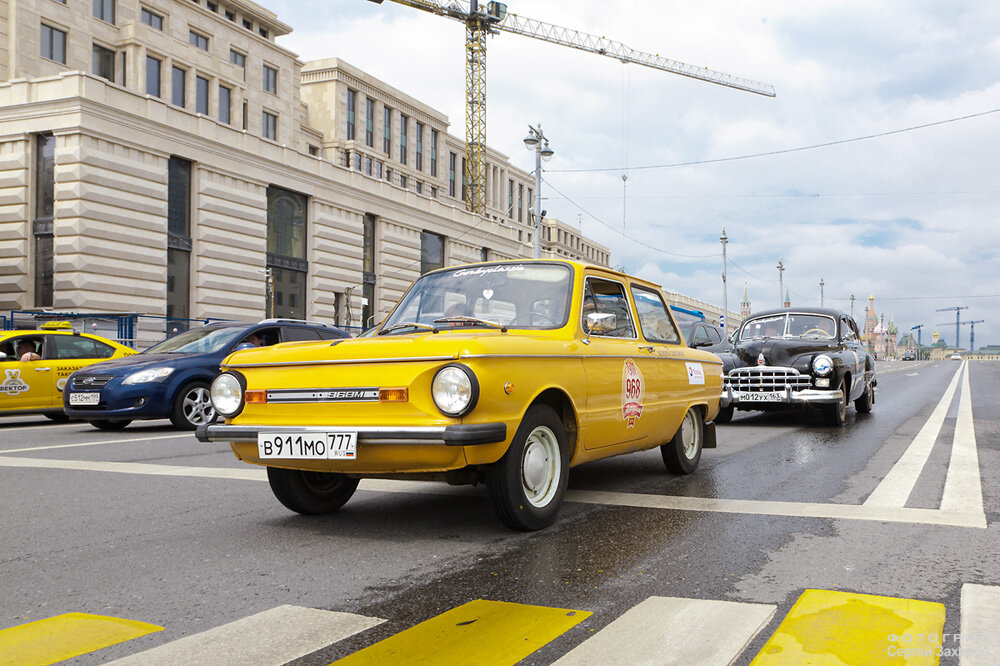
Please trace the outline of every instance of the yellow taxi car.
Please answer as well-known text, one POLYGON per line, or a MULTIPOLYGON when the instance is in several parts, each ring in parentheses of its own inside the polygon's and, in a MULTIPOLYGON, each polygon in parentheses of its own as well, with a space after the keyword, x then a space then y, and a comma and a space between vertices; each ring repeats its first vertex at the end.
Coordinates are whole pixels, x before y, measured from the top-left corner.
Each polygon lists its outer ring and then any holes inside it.
POLYGON ((44 323, 40 329, 0 331, 0 416, 27 413, 41 413, 53 420, 65 420, 62 392, 69 376, 76 370, 103 360, 127 356, 137 353, 130 348, 99 336, 74 331, 70 322, 65 321, 44 323))
POLYGON ((716 355, 687 347, 658 285, 608 269, 569 261, 530 260, 483 263, 438 270, 419 277, 371 337, 315 343, 292 343, 230 354, 211 388, 213 403, 226 422, 198 427, 201 441, 228 441, 239 460, 266 466, 271 489, 282 505, 301 514, 320 514, 340 509, 365 477, 441 480, 453 484, 485 482, 497 516, 515 530, 537 530, 555 521, 572 466, 620 454, 659 447, 668 471, 679 474, 695 472, 704 448, 715 446, 714 422, 722 390, 722 364, 716 355))

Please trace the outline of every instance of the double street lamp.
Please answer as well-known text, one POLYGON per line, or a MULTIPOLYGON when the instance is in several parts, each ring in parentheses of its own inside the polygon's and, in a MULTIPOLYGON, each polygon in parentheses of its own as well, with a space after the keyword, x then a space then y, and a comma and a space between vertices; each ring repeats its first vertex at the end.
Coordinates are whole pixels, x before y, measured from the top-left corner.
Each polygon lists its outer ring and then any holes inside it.
POLYGON ((541 250, 542 218, 544 213, 541 209, 541 197, 540 192, 541 184, 542 160, 549 161, 554 153, 549 145, 549 141, 545 136, 539 123, 536 127, 529 126, 529 133, 523 140, 527 150, 535 150, 535 199, 534 214, 535 222, 534 255, 536 259, 541 257, 541 250))

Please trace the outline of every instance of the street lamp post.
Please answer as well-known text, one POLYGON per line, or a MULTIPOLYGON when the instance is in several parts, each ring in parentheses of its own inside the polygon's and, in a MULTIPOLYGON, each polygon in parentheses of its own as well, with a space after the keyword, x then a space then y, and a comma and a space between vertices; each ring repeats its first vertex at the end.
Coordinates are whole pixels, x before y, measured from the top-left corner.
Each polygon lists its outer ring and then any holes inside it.
POLYGON ((722 248, 722 271, 723 293, 723 312, 722 316, 723 326, 723 335, 724 339, 728 339, 728 328, 727 279, 726 252, 726 247, 728 243, 728 238, 723 227, 720 241, 722 248))
POLYGON ((534 208, 535 226, 534 251, 533 256, 537 259, 541 257, 542 218, 544 213, 541 209, 541 184, 542 160, 549 161, 555 152, 549 147, 549 140, 544 136, 540 123, 535 127, 529 126, 529 134, 523 139, 526 149, 535 151, 535 204, 534 208))
POLYGON ((821 295, 821 304, 820 302, 821 307, 824 307, 824 281, 822 277, 821 276, 819 284, 821 295))
POLYGON ((783 274, 785 269, 782 262, 780 257, 777 265, 777 269, 779 273, 779 307, 782 307, 784 302, 783 274))

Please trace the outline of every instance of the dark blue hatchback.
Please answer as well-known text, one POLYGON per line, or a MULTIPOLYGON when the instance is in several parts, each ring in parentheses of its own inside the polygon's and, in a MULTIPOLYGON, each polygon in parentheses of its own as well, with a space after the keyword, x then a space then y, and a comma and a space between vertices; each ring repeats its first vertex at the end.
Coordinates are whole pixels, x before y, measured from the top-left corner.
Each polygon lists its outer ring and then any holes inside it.
POLYGON ((83 419, 102 430, 120 430, 136 419, 152 419, 169 418, 177 428, 190 429, 212 422, 217 416, 210 400, 209 389, 223 359, 237 349, 255 346, 269 346, 280 342, 329 340, 350 337, 348 333, 324 324, 288 319, 267 319, 254 324, 239 322, 221 322, 190 330, 168 339, 137 355, 91 365, 71 375, 63 392, 64 410, 72 418, 83 419))

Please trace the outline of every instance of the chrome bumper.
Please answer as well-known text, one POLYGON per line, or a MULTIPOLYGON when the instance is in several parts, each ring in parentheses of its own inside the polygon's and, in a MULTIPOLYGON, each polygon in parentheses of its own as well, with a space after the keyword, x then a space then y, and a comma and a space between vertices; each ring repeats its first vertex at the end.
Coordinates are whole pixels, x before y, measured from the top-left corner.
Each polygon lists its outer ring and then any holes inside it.
POLYGON ((316 433, 347 430, 357 432, 359 445, 417 445, 434 444, 452 446, 480 445, 506 441, 506 424, 502 423, 418 427, 395 427, 339 425, 335 426, 267 426, 211 424, 199 426, 194 434, 202 442, 221 441, 257 441, 260 434, 271 434, 316 433))
POLYGON ((736 405, 745 406, 754 404, 767 405, 780 404, 803 405, 829 405, 840 404, 843 399, 842 392, 835 390, 805 389, 795 390, 788 387, 781 391, 780 399, 776 401, 762 401, 738 400, 732 388, 728 385, 724 387, 719 407, 727 407, 736 405))

